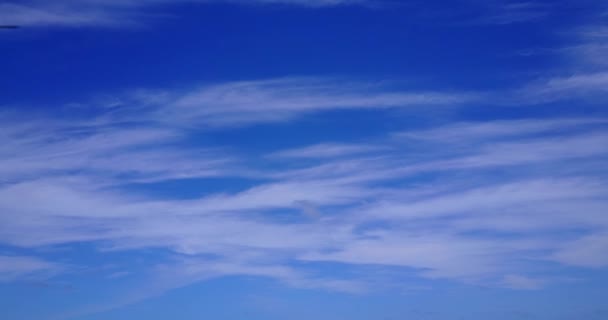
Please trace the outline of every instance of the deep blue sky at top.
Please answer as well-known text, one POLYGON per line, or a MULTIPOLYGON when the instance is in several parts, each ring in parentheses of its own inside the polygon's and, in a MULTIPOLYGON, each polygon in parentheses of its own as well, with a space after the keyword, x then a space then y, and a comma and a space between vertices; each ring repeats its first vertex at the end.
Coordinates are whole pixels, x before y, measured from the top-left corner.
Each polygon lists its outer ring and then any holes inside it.
POLYGON ((371 8, 356 6, 342 6, 317 9, 286 5, 269 6, 217 4, 166 4, 147 9, 142 18, 144 26, 83 27, 69 28, 25 28, 10 35, 3 34, 0 46, 5 76, 0 79, 3 103, 25 102, 66 102, 96 94, 143 87, 179 87, 184 84, 309 75, 334 75, 407 81, 408 87, 427 89, 431 86, 457 90, 490 89, 519 82, 555 64, 555 55, 525 55, 527 51, 555 47, 568 40, 568 36, 561 33, 593 16, 595 8, 584 4, 559 2, 546 18, 507 24, 484 22, 483 16, 494 13, 481 9, 475 1, 444 1, 420 2, 413 1, 391 4, 389 8, 371 8))

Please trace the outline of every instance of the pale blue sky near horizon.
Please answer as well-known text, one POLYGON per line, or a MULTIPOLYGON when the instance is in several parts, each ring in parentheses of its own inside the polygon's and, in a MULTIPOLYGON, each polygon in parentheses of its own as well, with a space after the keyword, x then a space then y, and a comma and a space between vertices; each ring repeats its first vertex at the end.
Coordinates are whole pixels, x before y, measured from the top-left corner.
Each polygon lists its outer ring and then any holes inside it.
POLYGON ((0 318, 8 320, 237 319, 408 319, 417 320, 606 319, 608 315, 608 123, 608 3, 597 0, 445 1, 341 0, 0 0, 0 25, 19 25, 18 29, 0 29, 0 318))

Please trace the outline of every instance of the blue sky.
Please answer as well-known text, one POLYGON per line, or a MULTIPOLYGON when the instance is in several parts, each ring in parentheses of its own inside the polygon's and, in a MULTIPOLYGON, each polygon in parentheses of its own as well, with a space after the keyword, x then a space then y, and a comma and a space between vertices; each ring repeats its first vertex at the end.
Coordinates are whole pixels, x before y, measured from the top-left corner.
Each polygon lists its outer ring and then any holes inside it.
POLYGON ((9 320, 236 319, 410 319, 414 320, 551 319, 606 319, 608 315, 608 120, 608 5, 603 1, 558 1, 208 0, 21 0, 0 2, 0 25, 19 25, 19 29, 0 29, 0 318, 9 320))

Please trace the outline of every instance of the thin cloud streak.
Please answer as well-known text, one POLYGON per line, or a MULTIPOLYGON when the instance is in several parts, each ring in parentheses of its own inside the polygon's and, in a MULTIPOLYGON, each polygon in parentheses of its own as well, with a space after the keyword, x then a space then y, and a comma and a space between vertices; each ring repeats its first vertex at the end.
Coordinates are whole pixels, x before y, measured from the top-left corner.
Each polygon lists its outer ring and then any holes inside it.
POLYGON ((142 19, 154 17, 154 13, 146 14, 146 10, 162 5, 181 3, 207 4, 220 3, 226 3, 238 5, 280 5, 297 6, 307 8, 321 8, 350 5, 365 6, 373 4, 373 0, 236 0, 180 0, 176 1, 164 0, 129 0, 125 1, 107 0, 84 0, 70 1, 63 0, 50 2, 35 0, 28 1, 11 1, 0 4, 0 24, 33 27, 46 27, 50 26, 63 27, 119 27, 139 25, 142 19))
MULTIPOLYGON (((257 124, 284 122, 329 111, 374 110, 390 112, 404 111, 422 114, 441 111, 448 112, 484 105, 491 105, 498 108, 510 107, 525 108, 533 105, 554 103, 584 98, 597 103, 606 97, 605 83, 607 77, 603 72, 584 74, 567 77, 557 77, 529 82, 516 89, 491 92, 465 92, 433 90, 413 90, 393 88, 384 84, 369 82, 350 82, 335 78, 313 77, 303 78, 293 77, 220 83, 169 91, 161 90, 141 90, 128 94, 116 96, 109 108, 89 124, 99 126, 143 123, 150 125, 173 128, 177 127, 213 130, 249 126, 257 124)), ((95 106, 104 105, 96 101, 95 106)))
POLYGON ((0 282, 10 282, 19 280, 36 279, 44 279, 59 272, 64 268, 55 263, 48 262, 34 257, 24 256, 12 256, 0 255, 0 282))
POLYGON ((309 158, 332 158, 360 154, 371 153, 384 147, 380 147, 371 145, 354 145, 346 144, 326 143, 324 144, 319 144, 307 147, 287 150, 281 151, 270 155, 271 158, 295 159, 300 158, 304 159, 309 158))
POLYGON ((331 110, 412 108, 427 106, 450 106, 461 105, 477 98, 473 94, 434 92, 403 92, 363 83, 343 84, 331 79, 316 78, 284 78, 258 81, 236 82, 206 87, 188 92, 171 101, 164 102, 170 107, 160 109, 158 114, 180 122, 206 123, 212 126, 229 126, 233 124, 242 125, 254 123, 285 121, 301 115, 331 110))

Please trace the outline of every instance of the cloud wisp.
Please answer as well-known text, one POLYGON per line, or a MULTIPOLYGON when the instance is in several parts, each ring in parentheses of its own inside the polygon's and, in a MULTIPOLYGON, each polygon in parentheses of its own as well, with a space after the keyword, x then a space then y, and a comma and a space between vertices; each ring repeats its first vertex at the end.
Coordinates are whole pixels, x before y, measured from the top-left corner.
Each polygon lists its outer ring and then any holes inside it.
MULTIPOLYGON (((230 169, 253 164, 234 157, 230 168, 222 161, 211 161, 195 157, 191 146, 170 155, 182 129, 116 129, 111 133, 75 132, 61 128, 52 133, 6 126, 21 143, 4 145, 5 152, 12 151, 15 156, 5 162, 0 197, 3 218, 0 241, 13 246, 33 248, 83 241, 99 243, 104 250, 134 250, 146 248, 163 248, 198 260, 202 254, 213 257, 225 268, 234 263, 245 266, 276 267, 289 265, 298 261, 332 261, 350 264, 375 264, 413 268, 422 278, 441 278, 498 285, 508 280, 511 286, 518 284, 527 271, 525 260, 550 260, 570 265, 580 245, 606 234, 608 223, 601 213, 606 209, 607 187, 593 168, 602 165, 607 153, 604 147, 608 142, 605 121, 596 119, 553 119, 549 120, 519 120, 460 124, 390 135, 372 147, 365 144, 322 144, 258 155, 262 161, 277 162, 286 157, 295 161, 285 168, 259 169, 259 183, 236 192, 216 193, 185 199, 154 199, 143 196, 133 187, 117 192, 111 188, 130 183, 129 174, 137 173, 158 182, 180 179, 201 179, 209 176, 199 173, 212 171, 214 177, 234 176, 230 169), (557 231, 574 229, 586 232, 575 238, 561 237, 557 231), (517 240, 504 241, 503 234, 518 234, 517 240), (114 160, 114 152, 134 162, 114 160), (483 236, 467 235, 482 230, 483 236), (502 172, 500 179, 489 172, 502 172)), ((600 253, 605 248, 598 244, 578 263, 587 266, 605 266, 600 253)))
MULTIPOLYGON (((528 82, 516 88, 493 91, 416 90, 392 86, 384 82, 348 81, 344 79, 325 77, 289 77, 202 85, 170 90, 156 89, 142 89, 115 96, 109 101, 100 100, 89 103, 97 117, 88 121, 88 126, 151 124, 165 128, 186 127, 196 129, 220 129, 249 126, 258 124, 286 122, 329 111, 399 111, 420 115, 433 115, 482 106, 525 108, 534 105, 552 104, 586 99, 594 105, 605 100, 606 92, 604 84, 607 78, 603 71, 591 74, 583 73, 569 77, 558 77, 528 82)), ((346 146, 330 145, 319 146, 329 152, 330 147, 336 152, 346 152, 346 146)))
POLYGON ((464 1, 447 5, 441 4, 436 6, 431 3, 432 13, 427 12, 427 8, 417 3, 404 3, 388 0, 179 0, 175 1, 165 0, 60 0, 56 1, 28 0, 22 1, 10 0, 0 4, 0 24, 31 27, 120 27, 141 25, 143 21, 166 16, 171 5, 179 4, 202 5, 225 4, 254 7, 265 6, 279 6, 285 8, 319 9, 341 7, 389 8, 406 6, 410 12, 416 13, 411 17, 418 18, 430 15, 436 21, 437 16, 442 16, 445 20, 462 24, 507 25, 534 21, 548 17, 556 7, 568 7, 562 3, 545 4, 535 1, 522 1, 506 4, 501 1, 487 1, 483 3, 475 1, 464 1), (165 11, 159 15, 159 8, 165 11))
MULTIPOLYGON (((330 264, 352 268, 399 268, 421 281, 453 281, 478 285, 531 290, 552 284, 542 273, 572 267, 603 268, 608 266, 603 254, 606 250, 608 190, 603 174, 608 156, 608 118, 533 118, 437 123, 418 129, 406 128, 367 140, 328 141, 322 137, 312 145, 298 145, 244 154, 234 145, 207 145, 196 138, 234 128, 287 121, 336 110, 372 110, 379 111, 464 108, 483 95, 436 92, 407 92, 358 83, 339 85, 326 79, 289 78, 209 85, 192 90, 168 92, 142 91, 117 98, 111 105, 100 108, 98 104, 80 116, 59 120, 53 117, 27 118, 17 112, 3 115, 0 154, 0 243, 8 247, 35 251, 86 242, 100 255, 151 250, 159 253, 159 259, 144 271, 158 287, 138 289, 113 305, 117 306, 209 278, 234 275, 267 276, 290 286, 361 293, 379 286, 372 273, 365 279, 325 274, 323 266, 330 264), (239 181, 230 188, 219 188, 223 181, 239 181), (174 192, 149 192, 177 186, 174 192)), ((34 274, 50 276, 62 269, 39 258, 6 258, 12 267, 1 271, 4 281, 20 281, 34 274)), ((124 274, 140 273, 125 266, 124 274)))
POLYGON ((41 277, 43 278, 48 277, 61 271, 62 267, 58 264, 45 261, 34 257, 24 256, 10 256, 0 255, 0 282, 8 282, 18 280, 29 279, 34 280, 41 277))
POLYGON ((338 78, 318 77, 287 77, 249 81, 240 81, 189 87, 181 89, 168 90, 156 89, 138 90, 115 97, 109 102, 101 100, 90 103, 98 116, 94 119, 90 119, 89 125, 139 124, 143 123, 166 127, 188 127, 198 129, 208 129, 247 126, 266 123, 283 122, 329 111, 374 110, 401 110, 418 111, 443 108, 447 110, 484 101, 485 95, 479 93, 424 90, 412 90, 393 88, 382 83, 347 81, 338 78))
POLYGON ((51 1, 31 0, 27 1, 8 1, 0 4, 0 24, 7 25, 14 25, 30 27, 47 27, 51 26, 62 27, 122 27, 132 25, 138 25, 142 19, 160 15, 153 10, 147 10, 155 7, 166 6, 177 3, 206 4, 223 3, 254 6, 263 5, 276 5, 295 6, 307 8, 320 8, 351 5, 369 5, 373 1, 365 0, 181 0, 177 1, 163 0, 129 0, 125 1, 107 0, 101 0, 51 1))

